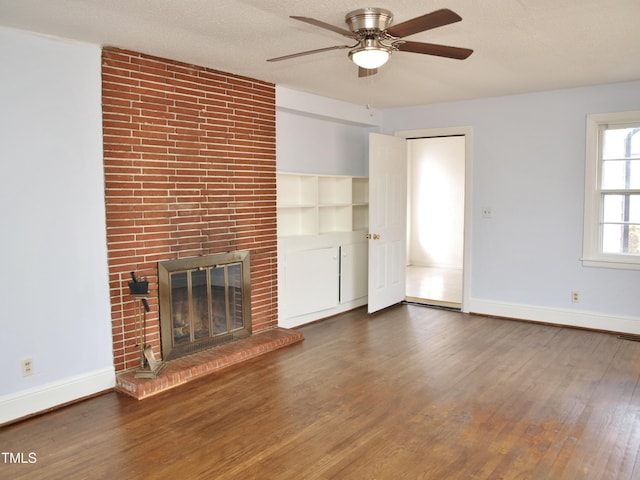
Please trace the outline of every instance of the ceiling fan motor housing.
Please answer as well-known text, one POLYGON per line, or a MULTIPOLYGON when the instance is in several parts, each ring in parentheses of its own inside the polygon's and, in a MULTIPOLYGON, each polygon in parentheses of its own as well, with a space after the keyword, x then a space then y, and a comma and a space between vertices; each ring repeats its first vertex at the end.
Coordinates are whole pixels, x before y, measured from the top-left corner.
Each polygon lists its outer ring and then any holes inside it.
POLYGON ((376 30, 383 31, 389 27, 393 19, 392 12, 381 8, 364 8, 349 12, 345 17, 345 21, 353 32, 376 30))

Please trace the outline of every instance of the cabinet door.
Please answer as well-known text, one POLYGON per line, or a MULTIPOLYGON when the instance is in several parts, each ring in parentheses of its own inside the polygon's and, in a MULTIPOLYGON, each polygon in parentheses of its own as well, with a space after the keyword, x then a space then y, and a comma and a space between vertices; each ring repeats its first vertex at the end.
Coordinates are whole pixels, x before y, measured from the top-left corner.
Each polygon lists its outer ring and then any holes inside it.
POLYGON ((332 247, 300 251, 288 252, 285 258, 285 296, 287 304, 286 317, 292 317, 336 307, 339 301, 338 297, 339 289, 339 264, 338 259, 339 251, 338 247, 332 247))
POLYGON ((340 290, 340 302, 345 303, 367 296, 368 280, 368 244, 365 242, 350 244, 341 246, 341 267, 340 290))

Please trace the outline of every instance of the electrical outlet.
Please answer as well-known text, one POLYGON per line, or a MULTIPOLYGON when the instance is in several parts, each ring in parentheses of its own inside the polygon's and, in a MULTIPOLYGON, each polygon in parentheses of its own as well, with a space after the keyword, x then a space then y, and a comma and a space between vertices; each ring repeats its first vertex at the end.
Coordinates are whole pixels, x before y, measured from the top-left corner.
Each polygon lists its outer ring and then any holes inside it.
POLYGON ((482 210, 482 217, 485 218, 493 218, 493 214, 492 207, 483 207, 482 210))
POLYGON ((31 358, 27 358, 22 361, 22 373, 25 377, 33 374, 34 372, 33 361, 31 358))
POLYGON ((580 292, 578 291, 572 291, 571 296, 572 303, 579 303, 580 301, 580 292))

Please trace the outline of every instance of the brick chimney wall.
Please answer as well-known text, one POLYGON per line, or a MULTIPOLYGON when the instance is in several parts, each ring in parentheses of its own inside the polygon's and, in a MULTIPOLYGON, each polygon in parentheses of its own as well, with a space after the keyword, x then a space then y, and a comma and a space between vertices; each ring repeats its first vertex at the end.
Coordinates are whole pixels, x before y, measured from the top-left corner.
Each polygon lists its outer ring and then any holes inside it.
POLYGON ((251 308, 253 332, 277 326, 277 297, 275 139, 275 88, 273 84, 125 50, 105 48, 102 55, 103 124, 106 214, 114 362, 117 371, 140 366, 140 348, 138 340, 138 301, 129 295, 128 284, 131 272, 150 281, 146 344, 152 344, 156 356, 160 357, 160 337, 158 309, 157 262, 165 260, 238 250, 249 250, 251 254, 251 308))

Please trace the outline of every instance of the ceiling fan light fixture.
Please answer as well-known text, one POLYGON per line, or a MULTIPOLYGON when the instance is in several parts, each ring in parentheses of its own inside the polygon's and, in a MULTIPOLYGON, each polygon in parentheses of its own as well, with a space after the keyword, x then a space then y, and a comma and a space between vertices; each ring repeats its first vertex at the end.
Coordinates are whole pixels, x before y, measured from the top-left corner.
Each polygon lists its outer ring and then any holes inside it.
POLYGON ((391 48, 384 46, 374 39, 368 39, 363 42, 363 45, 354 49, 349 52, 349 56, 355 64, 364 69, 377 69, 387 62, 391 54, 391 48))
POLYGON ((385 49, 370 49, 357 49, 350 52, 351 60, 357 65, 365 69, 375 69, 380 67, 386 63, 390 56, 390 52, 385 49))

